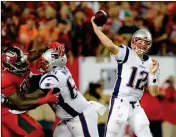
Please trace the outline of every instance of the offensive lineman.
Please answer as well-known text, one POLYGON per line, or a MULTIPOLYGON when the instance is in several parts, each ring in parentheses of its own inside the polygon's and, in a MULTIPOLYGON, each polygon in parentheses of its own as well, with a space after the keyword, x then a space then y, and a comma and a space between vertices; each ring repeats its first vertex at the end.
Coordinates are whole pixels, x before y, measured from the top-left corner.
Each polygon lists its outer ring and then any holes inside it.
POLYGON ((46 93, 49 89, 53 89, 53 93, 58 93, 59 95, 59 103, 54 105, 56 105, 56 114, 62 119, 62 123, 56 128, 54 135, 54 137, 66 137, 64 136, 71 137, 69 136, 76 137, 99 137, 98 133, 97 124, 98 117, 97 112, 102 113, 100 112, 104 111, 104 106, 98 103, 94 102, 91 103, 87 101, 77 89, 74 81, 70 72, 66 66, 65 65, 67 60, 65 55, 64 54, 64 48, 63 50, 63 54, 62 56, 58 56, 58 50, 49 49, 44 53, 42 55, 40 59, 37 64, 39 65, 38 68, 39 68, 41 72, 48 72, 44 75, 43 75, 39 83, 40 88, 46 93), (65 125, 66 132, 59 130, 59 128, 63 128, 63 125, 65 125))
POLYGON ((95 17, 93 16, 91 21, 93 26, 94 31, 106 49, 107 48, 111 53, 111 55, 117 62, 117 78, 112 95, 110 104, 109 113, 107 120, 107 123, 105 131, 105 137, 117 137, 121 136, 120 134, 120 130, 123 124, 127 121, 136 135, 136 136, 141 137, 152 137, 149 127, 149 121, 143 109, 138 102, 143 94, 144 88, 148 83, 150 95, 154 96, 158 95, 159 91, 158 82, 158 73, 159 63, 146 55, 145 55, 151 47, 152 43, 152 38, 150 33, 146 29, 141 29, 135 32, 132 38, 131 43, 132 49, 124 45, 117 46, 106 36, 102 33, 99 27, 95 24, 93 20, 95 17))

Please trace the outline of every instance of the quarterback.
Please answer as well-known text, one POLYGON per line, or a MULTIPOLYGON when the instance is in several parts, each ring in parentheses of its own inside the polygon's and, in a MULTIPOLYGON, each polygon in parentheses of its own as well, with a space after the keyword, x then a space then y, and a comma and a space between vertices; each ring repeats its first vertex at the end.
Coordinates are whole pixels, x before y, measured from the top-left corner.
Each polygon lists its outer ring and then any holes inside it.
POLYGON ((131 44, 131 48, 127 46, 123 45, 116 46, 107 36, 103 34, 99 27, 95 24, 93 20, 96 17, 92 17, 92 20, 91 20, 95 34, 97 35, 101 42, 104 46, 106 48, 110 51, 111 55, 117 62, 117 79, 114 86, 114 91, 113 91, 109 107, 109 114, 107 120, 107 124, 105 130, 105 137, 117 137, 121 136, 120 134, 121 128, 124 123, 128 122, 132 130, 133 130, 137 137, 152 137, 149 127, 149 121, 143 109, 140 105, 139 101, 144 91, 144 87, 148 86, 150 94, 153 96, 157 96, 159 92, 158 81, 159 67, 159 63, 155 60, 152 59, 148 56, 146 54, 152 46, 152 38, 150 33, 146 29, 141 29, 135 32, 132 37, 131 44))

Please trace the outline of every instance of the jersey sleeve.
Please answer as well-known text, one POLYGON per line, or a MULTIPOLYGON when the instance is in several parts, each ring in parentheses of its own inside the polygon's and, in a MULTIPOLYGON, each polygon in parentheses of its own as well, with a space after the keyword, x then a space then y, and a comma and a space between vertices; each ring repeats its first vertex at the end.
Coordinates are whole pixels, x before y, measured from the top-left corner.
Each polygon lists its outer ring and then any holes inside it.
POLYGON ((1 91, 4 96, 7 97, 16 92, 16 88, 12 81, 10 80, 11 79, 5 76, 4 77, 2 73, 2 85, 1 90, 3 91, 1 91))
POLYGON ((121 45, 117 48, 119 48, 119 50, 118 54, 114 55, 115 54, 110 53, 112 58, 114 58, 118 63, 122 63, 126 62, 129 52, 129 51, 128 47, 124 45, 121 45))

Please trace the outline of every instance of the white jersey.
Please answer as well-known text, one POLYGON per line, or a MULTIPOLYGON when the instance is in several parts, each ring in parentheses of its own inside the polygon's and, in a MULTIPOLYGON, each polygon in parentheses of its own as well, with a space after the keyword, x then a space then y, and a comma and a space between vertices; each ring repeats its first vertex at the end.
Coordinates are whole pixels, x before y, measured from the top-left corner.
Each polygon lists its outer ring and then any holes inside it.
POLYGON ((119 46, 119 52, 117 55, 113 55, 111 54, 113 58, 117 61, 117 79, 114 88, 113 96, 117 97, 118 96, 127 97, 128 95, 129 99, 137 101, 138 100, 142 97, 144 89, 145 85, 146 86, 148 79, 149 72, 152 61, 147 55, 144 55, 143 59, 140 59, 136 52, 128 47, 123 45, 119 46))
POLYGON ((62 119, 69 119, 74 117, 82 113, 84 109, 88 106, 89 103, 77 89, 74 81, 68 68, 65 67, 61 69, 59 68, 55 68, 46 74, 42 76, 42 77, 39 83, 40 88, 44 91, 52 88, 55 90, 52 92, 58 92, 59 96, 59 102, 57 106, 56 107, 56 114, 62 119))

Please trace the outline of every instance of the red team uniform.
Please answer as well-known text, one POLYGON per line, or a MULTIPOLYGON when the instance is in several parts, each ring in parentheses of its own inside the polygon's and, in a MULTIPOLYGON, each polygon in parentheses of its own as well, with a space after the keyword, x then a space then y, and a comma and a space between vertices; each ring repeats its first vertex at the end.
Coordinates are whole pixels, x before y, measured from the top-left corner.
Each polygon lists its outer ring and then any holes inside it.
POLYGON ((24 111, 12 110, 9 106, 11 103, 5 98, 16 92, 16 90, 19 86, 21 96, 23 96, 28 93, 29 83, 28 75, 24 76, 20 75, 18 75, 5 71, 3 71, 2 74, 2 85, 1 90, 2 88, 1 98, 4 103, 3 102, 1 110, 2 116, 2 137, 15 137, 19 136, 30 137, 43 137, 44 135, 42 128, 39 123, 38 123, 24 111), (36 134, 36 130, 38 131, 37 136, 36 134), (34 133, 32 132, 35 131, 34 133))
POLYGON ((1 58, 2 58, 2 68, 3 66, 1 81, 2 79, 1 96, 1 102, 2 106, 1 110, 2 120, 2 137, 44 137, 44 133, 42 128, 40 124, 36 122, 33 118, 29 116, 24 108, 32 108, 47 103, 56 103, 57 99, 56 95, 50 92, 45 96, 40 98, 40 95, 38 93, 33 95, 35 99, 33 100, 29 98, 24 97, 25 94, 30 94, 31 92, 36 90, 36 87, 38 90, 38 83, 40 78, 38 79, 35 75, 35 79, 31 78, 29 80, 30 68, 30 62, 34 61, 43 52, 49 48, 59 48, 60 45, 56 44, 55 42, 51 42, 51 43, 43 48, 39 48, 37 52, 33 52, 33 56, 29 58, 28 54, 24 53, 23 52, 23 51, 16 47, 10 46, 3 50, 1 58), (23 105, 27 105, 27 107, 23 107, 23 105), (36 100, 36 94, 38 98, 36 100))
POLYGON ((29 64, 30 64, 28 60, 29 58, 28 54, 24 54, 19 48, 15 47, 7 47, 2 53, 2 68, 3 66, 1 81, 2 81, 1 94, 1 101, 2 109, 1 107, 2 123, 2 137, 19 137, 17 136, 24 137, 43 137, 44 135, 42 128, 39 123, 38 123, 23 110, 23 111, 19 110, 20 108, 16 104, 20 102, 25 101, 25 98, 23 98, 25 94, 29 93, 29 77, 30 69, 29 64), (8 98, 11 98, 13 102, 9 102, 8 98), (20 99, 16 101, 15 99, 20 99))

